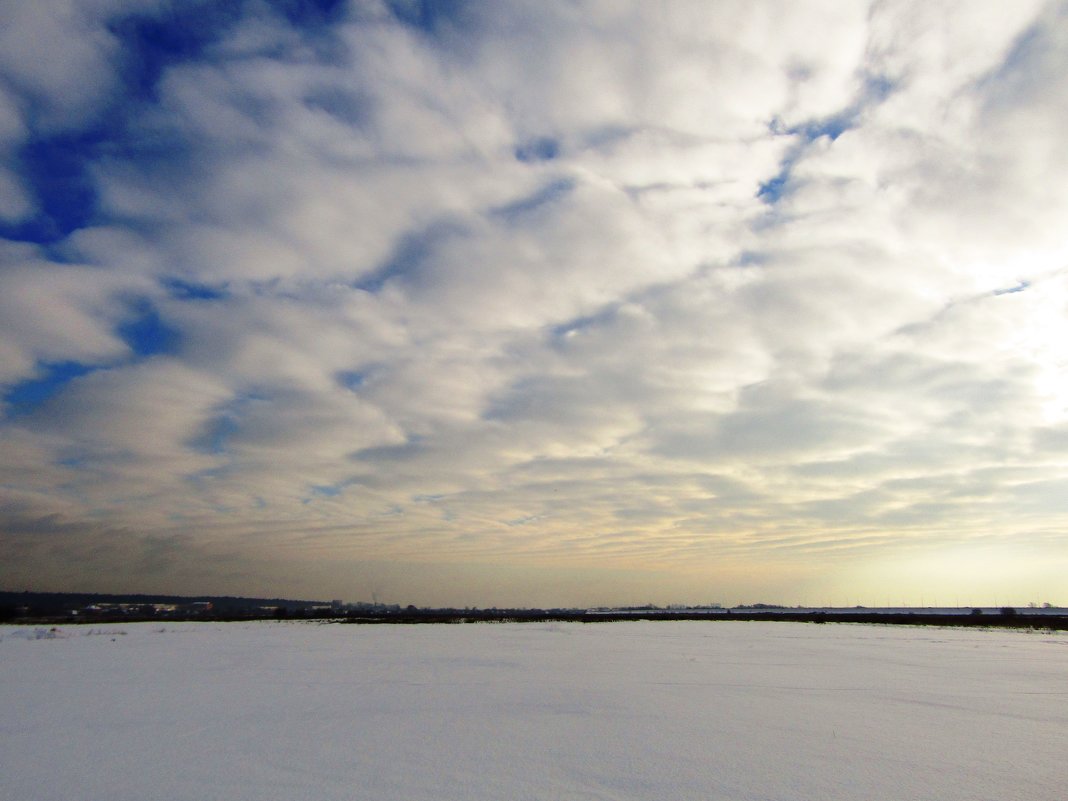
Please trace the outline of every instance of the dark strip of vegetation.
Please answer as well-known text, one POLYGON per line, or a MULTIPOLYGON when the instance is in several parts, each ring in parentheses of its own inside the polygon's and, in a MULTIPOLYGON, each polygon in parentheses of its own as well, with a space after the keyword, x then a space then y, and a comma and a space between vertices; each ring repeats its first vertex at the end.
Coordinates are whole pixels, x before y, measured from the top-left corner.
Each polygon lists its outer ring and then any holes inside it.
POLYGON ((439 624, 525 622, 565 622, 602 623, 624 621, 767 621, 817 623, 858 623, 900 625, 1005 628, 1068 631, 1068 614, 1034 613, 1005 606, 996 612, 947 613, 862 610, 794 610, 764 605, 731 609, 697 609, 681 610, 642 608, 603 610, 563 609, 463 609, 453 608, 431 609, 378 604, 330 605, 323 602, 224 597, 132 596, 85 594, 0 592, 0 622, 35 624, 89 624, 169 620, 176 621, 320 620, 354 624, 439 624))
POLYGON ((1068 615, 1029 614, 1003 611, 997 614, 974 615, 966 614, 952 614, 856 612, 840 613, 829 611, 803 612, 777 611, 751 612, 741 611, 699 612, 597 612, 566 610, 523 610, 406 610, 395 613, 351 616, 338 621, 356 624, 394 624, 508 622, 563 622, 604 623, 626 621, 744 621, 824 623, 858 623, 904 625, 968 627, 987 627, 1068 631, 1068 615))

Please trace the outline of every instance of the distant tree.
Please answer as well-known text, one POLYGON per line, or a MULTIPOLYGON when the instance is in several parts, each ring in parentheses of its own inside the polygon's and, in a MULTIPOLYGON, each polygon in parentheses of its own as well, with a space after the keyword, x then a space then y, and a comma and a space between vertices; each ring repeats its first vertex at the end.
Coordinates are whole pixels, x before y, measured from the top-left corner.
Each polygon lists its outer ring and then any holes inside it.
POLYGON ((1001 615, 1008 617, 1014 616, 1017 614, 1017 610, 1013 607, 1005 606, 1006 607, 1001 607, 1000 611, 1001 615))
POLYGON ((981 608, 973 608, 970 613, 973 616, 980 616, 984 613, 983 612, 981 608))

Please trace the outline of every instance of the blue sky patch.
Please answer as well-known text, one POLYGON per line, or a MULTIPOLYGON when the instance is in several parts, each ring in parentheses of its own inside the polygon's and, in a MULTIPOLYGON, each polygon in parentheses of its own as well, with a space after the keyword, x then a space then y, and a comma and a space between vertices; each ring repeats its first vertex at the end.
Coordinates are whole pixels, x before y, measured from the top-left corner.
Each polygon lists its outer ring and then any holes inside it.
POLYGON ((743 250, 735 260, 734 265, 741 267, 746 267, 759 266, 767 261, 767 255, 761 252, 749 250, 743 250))
POLYGON ((410 232, 402 237, 389 258, 379 267, 353 284, 353 288, 372 293, 378 293, 388 281, 404 277, 418 270, 430 256, 437 245, 450 237, 462 233, 464 229, 454 222, 442 220, 431 224, 420 230, 410 232))
POLYGON ((121 75, 130 97, 148 100, 156 100, 156 87, 165 70, 170 66, 199 58, 207 48, 233 29, 240 20, 245 2, 241 0, 202 0, 198 2, 187 0, 170 4, 158 15, 129 15, 112 21, 108 30, 120 41, 124 58, 121 64, 121 75))
MULTIPOLYGON (((30 136, 12 160, 23 183, 36 202, 37 214, 17 223, 0 223, 0 237, 48 245, 96 221, 97 189, 87 166, 102 157, 173 164, 188 147, 159 131, 146 141, 129 137, 128 120, 142 102, 156 101, 156 87, 167 66, 201 57, 207 47, 229 31, 238 23, 246 3, 240 0, 214 0, 207 2, 189 1, 171 4, 158 14, 129 14, 111 19, 107 29, 119 42, 118 77, 124 88, 96 111, 94 121, 81 129, 51 136, 30 136)), ((35 99, 24 97, 32 118, 35 99)))
POLYGON ((426 447, 422 437, 413 434, 404 444, 394 445, 376 446, 359 450, 352 454, 351 458, 355 461, 368 462, 402 462, 412 459, 425 451, 426 447))
POLYGON ((425 34, 435 34, 444 26, 455 23, 466 5, 465 0, 387 0, 386 4, 396 20, 425 34))
POLYGON ((368 376, 367 371, 344 371, 337 374, 337 379, 340 384, 346 388, 355 391, 362 387, 366 383, 368 376))
POLYGON ((242 411, 247 405, 256 400, 264 400, 263 396, 252 394, 245 394, 237 397, 218 408, 216 416, 206 423, 200 435, 188 443, 194 450, 215 455, 223 454, 228 451, 230 439, 240 430, 240 419, 242 411))
POLYGON ((229 439, 237 432, 239 427, 236 418, 229 414, 224 414, 209 422, 202 436, 190 444, 196 450, 206 453, 218 455, 226 452, 229 439))
POLYGON ((0 223, 0 236, 9 239, 46 244, 55 242, 91 222, 96 204, 97 194, 87 166, 94 157, 103 135, 99 132, 32 140, 22 147, 15 160, 20 177, 36 201, 38 209, 36 214, 16 224, 0 223))
POLYGON ((311 109, 319 110, 340 122, 344 124, 357 129, 367 125, 371 118, 372 112, 371 103, 369 99, 358 94, 338 87, 320 87, 309 92, 304 99, 304 105, 311 109))
POLYGON ((520 144, 514 151, 516 159, 525 163, 532 163, 553 160, 560 154, 560 146, 558 140, 548 137, 539 137, 520 144))
POLYGON ((789 169, 785 166, 782 171, 773 178, 768 181, 761 184, 757 193, 758 198, 769 204, 775 204, 782 196, 789 178, 789 169))
POLYGON ((303 29, 329 27, 343 20, 347 11, 347 0, 274 0, 273 7, 282 14, 290 24, 303 29))
POLYGON ((205 424, 200 435, 188 442, 188 446, 200 452, 216 455, 228 453, 231 439, 240 431, 241 416, 252 403, 268 401, 268 396, 258 392, 249 392, 236 396, 231 400, 217 407, 215 416, 205 424))
POLYGON ((154 306, 145 300, 136 304, 134 308, 136 316, 119 326, 117 333, 137 356, 142 357, 173 353, 177 351, 181 338, 179 332, 165 323, 154 306))
POLYGON ((998 296, 1008 294, 1013 294, 1025 291, 1027 289, 1031 286, 1030 282, 1021 280, 1016 286, 994 290, 993 295, 998 296))
POLYGON ((757 197, 772 206, 789 191, 790 173, 794 165, 802 156, 807 146, 819 139, 826 137, 832 142, 837 140, 841 135, 855 126, 865 107, 881 103, 894 91, 895 83, 883 76, 873 75, 866 78, 861 95, 854 103, 837 113, 787 128, 777 116, 768 123, 768 130, 775 135, 788 135, 800 137, 800 141, 789 149, 781 163, 779 173, 759 186, 757 197))
POLYGON ((179 300, 216 300, 228 298, 229 294, 224 287, 192 282, 168 277, 161 282, 172 298, 179 300))
POLYGON ((788 132, 799 134, 809 141, 813 141, 822 137, 827 137, 832 141, 836 140, 840 135, 853 126, 855 114, 852 109, 847 111, 818 120, 813 120, 788 132))
POLYGON ((893 80, 886 76, 875 74, 869 74, 865 80, 864 87, 864 102, 867 104, 875 104, 880 103, 888 98, 894 91, 897 85, 893 80))
POLYGON ((561 178, 548 183, 529 195, 510 203, 492 210, 493 215, 512 221, 528 213, 558 201, 572 192, 577 184, 570 178, 561 178))
POLYGON ((54 363, 44 363, 40 365, 41 376, 15 384, 4 395, 4 402, 7 407, 8 416, 18 416, 31 413, 60 392, 73 381, 100 368, 74 361, 66 361, 54 363))
POLYGON ((552 327, 549 332, 552 339, 558 344, 566 341, 570 336, 596 326, 608 323, 615 317, 618 311, 618 304, 610 304, 610 305, 592 314, 578 317, 552 327))

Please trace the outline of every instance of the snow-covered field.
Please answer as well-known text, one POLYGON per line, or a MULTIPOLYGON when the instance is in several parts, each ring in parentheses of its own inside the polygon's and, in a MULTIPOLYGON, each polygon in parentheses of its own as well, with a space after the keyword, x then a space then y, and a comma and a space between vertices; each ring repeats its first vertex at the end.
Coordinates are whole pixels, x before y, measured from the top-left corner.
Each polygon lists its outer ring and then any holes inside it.
POLYGON ((57 637, 36 639, 35 629, 0 627, 0 797, 6 801, 310 800, 589 799, 929 800, 1056 801, 1068 790, 1068 634, 775 623, 646 622, 613 624, 365 626, 294 623, 128 625, 61 629, 57 637))

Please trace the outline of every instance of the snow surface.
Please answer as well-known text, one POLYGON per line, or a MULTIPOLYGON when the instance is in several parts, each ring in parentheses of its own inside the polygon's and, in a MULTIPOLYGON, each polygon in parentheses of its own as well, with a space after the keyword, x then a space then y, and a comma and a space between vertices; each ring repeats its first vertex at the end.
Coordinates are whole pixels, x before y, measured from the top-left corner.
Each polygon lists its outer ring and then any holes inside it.
POLYGON ((788 801, 898 799, 1053 801, 1068 788, 1068 636, 1057 634, 845 625, 686 621, 595 624, 335 625, 292 623, 126 625, 49 631, 0 626, 0 798, 68 801, 394 799, 672 799, 788 801))

